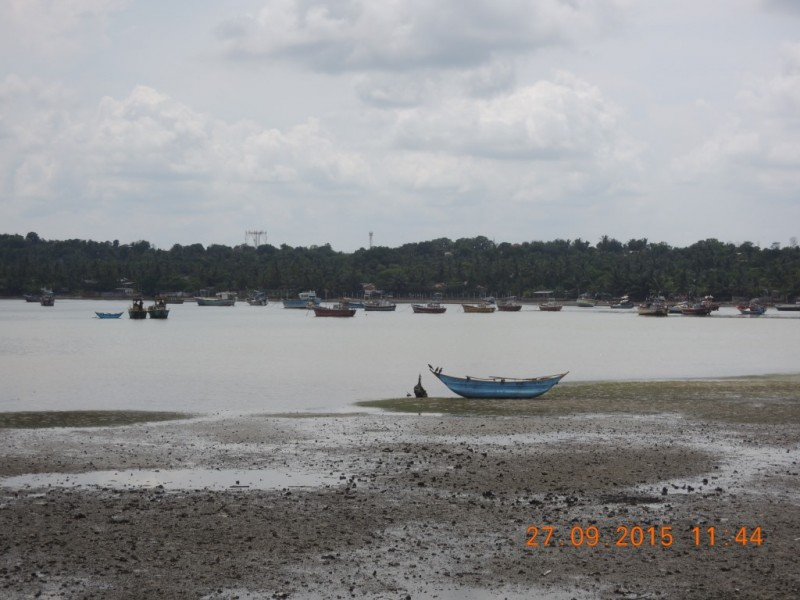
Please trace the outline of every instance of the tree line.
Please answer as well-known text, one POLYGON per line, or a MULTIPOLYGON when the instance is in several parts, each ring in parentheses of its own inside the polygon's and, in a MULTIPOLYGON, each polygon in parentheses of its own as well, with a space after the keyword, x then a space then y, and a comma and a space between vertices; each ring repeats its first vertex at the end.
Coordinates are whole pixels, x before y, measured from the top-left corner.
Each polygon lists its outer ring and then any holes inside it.
POLYGON ((452 240, 444 238, 392 247, 374 247, 349 253, 334 251, 329 244, 309 247, 274 246, 174 245, 168 250, 156 248, 145 240, 120 245, 119 241, 45 240, 32 231, 26 235, 0 234, 0 295, 8 297, 37 292, 44 287, 62 294, 93 296, 129 285, 146 296, 170 293, 196 294, 200 291, 265 290, 272 296, 294 296, 298 291, 311 290, 331 298, 359 293, 366 282, 397 297, 427 296, 436 292, 458 297, 503 296, 531 297, 546 290, 558 298, 628 296, 637 300, 653 294, 696 297, 711 295, 720 300, 766 296, 783 300, 800 297, 800 249, 793 240, 791 246, 762 248, 748 242, 736 245, 710 238, 682 248, 635 238, 624 243, 604 235, 595 245, 580 239, 498 244, 482 236, 452 240))

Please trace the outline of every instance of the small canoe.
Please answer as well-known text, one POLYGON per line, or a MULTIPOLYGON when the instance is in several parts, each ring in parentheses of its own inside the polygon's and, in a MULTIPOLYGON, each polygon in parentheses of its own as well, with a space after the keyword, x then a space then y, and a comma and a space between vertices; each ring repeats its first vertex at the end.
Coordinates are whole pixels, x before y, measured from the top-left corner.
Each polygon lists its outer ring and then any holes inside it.
POLYGON ((465 398, 472 399, 529 399, 537 397, 545 393, 558 383, 569 372, 533 378, 516 378, 491 376, 487 378, 478 378, 469 376, 461 377, 456 377, 443 374, 440 369, 428 365, 431 372, 436 377, 453 392, 465 398))

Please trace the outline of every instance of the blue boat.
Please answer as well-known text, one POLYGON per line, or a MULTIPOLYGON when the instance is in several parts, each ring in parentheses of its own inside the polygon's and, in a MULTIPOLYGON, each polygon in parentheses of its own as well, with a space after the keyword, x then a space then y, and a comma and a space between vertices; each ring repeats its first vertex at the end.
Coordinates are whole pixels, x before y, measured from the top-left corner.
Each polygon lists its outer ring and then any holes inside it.
POLYGON ((431 373, 435 376, 453 392, 463 397, 471 399, 528 399, 537 397, 547 392, 561 380, 568 372, 555 375, 551 375, 534 378, 516 378, 491 376, 487 378, 465 377, 455 377, 443 374, 440 368, 434 368, 428 364, 431 373))
POLYGON ((121 317, 123 313, 121 312, 114 313, 104 312, 96 312, 97 318, 102 319, 117 319, 121 317))
POLYGON ((315 291, 300 292, 297 299, 283 299, 282 301, 284 308, 301 309, 306 309, 310 307, 319 306, 321 301, 319 297, 317 296, 315 291))

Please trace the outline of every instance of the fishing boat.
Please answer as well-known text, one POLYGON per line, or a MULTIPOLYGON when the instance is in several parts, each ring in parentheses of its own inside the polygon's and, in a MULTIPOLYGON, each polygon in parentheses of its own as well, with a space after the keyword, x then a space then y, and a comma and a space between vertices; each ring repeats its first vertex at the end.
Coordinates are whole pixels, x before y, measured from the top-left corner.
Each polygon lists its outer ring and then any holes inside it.
POLYGON ((198 306, 235 306, 236 294, 231 292, 219 292, 213 297, 195 297, 198 306))
POLYGON ((664 317, 668 316, 669 308, 663 298, 658 297, 656 298, 650 298, 638 305, 637 309, 639 316, 649 316, 664 317))
POLYGON ((170 311, 166 305, 166 300, 162 298, 156 298, 155 303, 147 308, 147 313, 151 319, 167 319, 170 311))
POLYGON ((117 312, 113 313, 109 312, 95 312, 97 318, 102 319, 118 319, 122 316, 123 312, 117 312))
POLYGON ((500 300, 497 304, 497 310, 503 312, 516 312, 521 310, 522 306, 517 300, 514 296, 500 300))
POLYGON ((365 311, 381 311, 383 312, 396 310, 397 305, 389 300, 384 298, 379 298, 377 299, 365 299, 363 303, 363 307, 365 311))
POLYGON ((40 298, 40 306, 54 306, 55 296, 51 293, 44 293, 40 298))
POLYGON ((532 378, 516 378, 491 376, 487 378, 478 378, 469 376, 461 377, 456 377, 443 374, 441 368, 434 368, 428 364, 431 373, 453 392, 465 398, 476 399, 528 399, 537 397, 547 392, 561 380, 569 372, 558 374, 532 378))
POLYGON ((594 308, 596 305, 595 301, 588 299, 581 298, 576 301, 576 306, 582 308, 594 308))
POLYGON ((251 306, 266 306, 268 303, 266 292, 260 291, 254 291, 247 299, 247 303, 251 306))
POLYGON ((610 307, 612 309, 630 309, 634 308, 634 304, 627 295, 616 300, 611 302, 610 307))
POLYGON ((484 302, 477 304, 462 304, 463 311, 466 313, 493 313, 496 309, 496 307, 486 302, 484 302))
POLYGON ((680 308, 681 314, 688 316, 708 316, 713 311, 712 307, 702 302, 698 302, 696 303, 687 303, 680 308))
POLYGON ((439 303, 435 302, 431 302, 426 304, 412 304, 412 309, 414 313, 425 314, 441 314, 446 312, 447 308, 439 303))
POLYGON ((140 320, 146 319, 148 313, 147 312, 143 305, 143 301, 140 299, 134 299, 132 306, 128 308, 129 319, 140 320))
POLYGON ((321 299, 317 296, 315 291, 307 291, 298 293, 298 298, 294 299, 287 298, 282 300, 283 308, 302 309, 307 309, 310 303, 315 306, 320 306, 321 299))
POLYGON ((553 300, 549 300, 539 304, 539 311, 554 312, 560 311, 563 307, 563 305, 553 300))
POLYGON ((737 305, 737 308, 742 315, 746 315, 755 316, 763 315, 767 310, 766 306, 764 306, 755 302, 751 302, 747 304, 741 304, 737 305))
POLYGON ((340 302, 332 306, 310 305, 309 308, 313 309, 315 316, 320 317, 352 317, 356 314, 356 309, 351 307, 348 302, 340 302))

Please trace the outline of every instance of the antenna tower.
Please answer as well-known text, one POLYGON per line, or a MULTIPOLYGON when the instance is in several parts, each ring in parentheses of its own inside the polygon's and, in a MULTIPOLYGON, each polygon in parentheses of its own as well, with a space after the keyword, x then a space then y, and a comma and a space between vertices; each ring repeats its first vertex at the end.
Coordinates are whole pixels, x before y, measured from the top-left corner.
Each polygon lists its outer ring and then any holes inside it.
POLYGON ((258 248, 261 244, 262 235, 266 244, 267 232, 263 230, 247 230, 245 233, 245 244, 249 243, 251 239, 254 247, 258 248))

